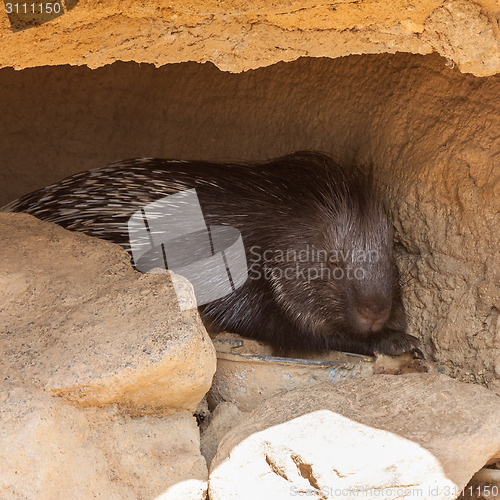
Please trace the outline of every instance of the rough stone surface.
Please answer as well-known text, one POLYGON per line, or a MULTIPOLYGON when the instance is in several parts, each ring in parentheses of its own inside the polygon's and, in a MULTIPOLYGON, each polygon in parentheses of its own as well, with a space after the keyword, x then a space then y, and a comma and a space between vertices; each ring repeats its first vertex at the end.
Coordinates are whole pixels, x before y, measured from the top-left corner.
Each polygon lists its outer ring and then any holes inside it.
POLYGON ((409 374, 400 376, 378 375, 361 381, 351 380, 304 390, 291 391, 274 397, 252 412, 245 421, 225 435, 212 462, 209 481, 210 500, 233 498, 289 498, 291 494, 301 492, 308 498, 354 498, 354 488, 368 487, 367 498, 408 498, 418 494, 420 498, 454 499, 475 473, 490 459, 500 452, 500 398, 486 389, 473 384, 465 384, 438 374, 409 374))
POLYGON ((483 10, 480 4, 464 0, 444 2, 442 6, 434 10, 424 23, 424 29, 422 33, 422 38, 429 43, 439 53, 457 63, 461 71, 473 73, 478 76, 490 75, 499 72, 500 52, 498 25, 498 3, 493 14, 489 15, 487 9, 483 10))
POLYGON ((241 422, 246 418, 247 413, 240 411, 236 405, 229 402, 222 402, 215 408, 206 421, 204 421, 201 427, 201 436, 200 441, 202 454, 205 458, 209 467, 212 460, 215 455, 220 441, 227 432, 241 422))
POLYGON ((0 283, 3 291, 0 306, 0 327, 3 358, 37 386, 78 406, 98 406, 115 403, 125 406, 133 413, 172 412, 184 409, 193 411, 209 388, 215 368, 215 351, 196 310, 180 311, 171 284, 164 276, 139 274, 131 268, 127 254, 116 245, 65 230, 53 224, 40 221, 24 214, 0 214, 0 283))
POLYGON ((427 54, 435 51, 452 60, 464 71, 481 76, 494 74, 500 70, 497 18, 498 6, 496 0, 460 1, 427 0, 411 3, 404 1, 343 1, 331 3, 320 3, 309 0, 243 2, 239 0, 215 1, 178 0, 163 4, 149 0, 145 2, 81 0, 69 12, 47 23, 13 34, 5 12, 0 18, 0 67, 12 66, 18 69, 35 66, 69 64, 96 68, 118 60, 152 63, 157 66, 184 61, 212 62, 222 70, 237 72, 269 65, 281 61, 291 61, 301 57, 339 57, 351 54, 408 52, 427 54))
POLYGON ((153 417, 148 415, 138 418, 132 418, 128 415, 119 413, 114 407, 105 412, 90 409, 87 413, 97 432, 92 435, 92 440, 105 456, 109 465, 109 474, 113 481, 130 486, 137 499, 206 500, 208 472, 204 457, 200 454, 200 435, 196 420, 191 413, 184 411, 165 417, 153 417))
POLYGON ((188 412, 182 412, 170 417, 159 418, 145 417, 134 419, 113 410, 82 410, 67 404, 24 382, 13 370, 4 370, 0 386, 0 497, 5 500, 33 499, 48 500, 103 498, 111 500, 136 500, 140 498, 166 498, 174 500, 204 500, 206 492, 208 475, 205 462, 199 451, 199 435, 195 420, 188 412))
POLYGON ((111 500, 126 499, 134 499, 132 492, 126 485, 120 485, 112 482, 106 473, 107 461, 101 450, 88 442, 90 431, 89 423, 81 411, 34 388, 28 388, 11 380, 2 381, 0 392, 2 403, 0 409, 0 496, 4 499, 36 498, 42 500, 69 498, 81 499, 86 498, 98 498, 103 494, 111 500))
POLYGON ((500 150, 500 75, 480 79, 448 67, 443 57, 403 54, 342 57, 335 60, 306 58, 236 75, 221 72, 211 65, 190 63, 161 67, 119 63, 92 71, 82 67, 49 67, 15 71, 9 68, 0 70, 0 150, 3 156, 0 171, 0 205, 34 189, 51 184, 72 173, 124 158, 147 156, 190 159, 263 159, 302 149, 318 149, 341 155, 354 151, 361 160, 373 162, 376 176, 387 187, 386 194, 396 228, 398 263, 402 269, 410 333, 423 338, 429 357, 437 360, 446 373, 465 381, 479 382, 500 393, 500 334, 499 219, 500 205, 498 169, 500 150))

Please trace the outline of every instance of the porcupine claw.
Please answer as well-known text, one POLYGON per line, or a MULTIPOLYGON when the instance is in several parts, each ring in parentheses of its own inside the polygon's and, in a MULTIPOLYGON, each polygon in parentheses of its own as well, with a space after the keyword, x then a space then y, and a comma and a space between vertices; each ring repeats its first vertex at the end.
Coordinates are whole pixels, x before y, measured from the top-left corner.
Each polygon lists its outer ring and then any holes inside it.
POLYGON ((421 348, 421 342, 418 338, 400 331, 386 330, 375 335, 372 340, 372 345, 374 354, 382 354, 390 356, 396 356, 408 353, 412 355, 413 359, 417 359, 426 360, 425 356, 421 348))
POLYGON ((416 347, 409 353, 412 355, 413 359, 419 359, 425 361, 426 359, 424 354, 421 349, 420 349, 416 347))

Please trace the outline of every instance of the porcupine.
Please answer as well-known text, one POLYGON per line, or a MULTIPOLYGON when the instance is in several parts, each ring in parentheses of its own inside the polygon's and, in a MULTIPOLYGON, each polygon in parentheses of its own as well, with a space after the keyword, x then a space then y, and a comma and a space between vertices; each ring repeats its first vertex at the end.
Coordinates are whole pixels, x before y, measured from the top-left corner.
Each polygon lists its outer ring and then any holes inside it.
POLYGON ((144 158, 121 161, 71 176, 57 183, 24 196, 4 207, 2 211, 25 212, 68 229, 78 231, 119 244, 130 252, 127 223, 132 214, 151 202, 180 191, 195 188, 207 225, 230 225, 241 231, 250 271, 248 280, 232 293, 200 308, 201 315, 219 329, 269 342, 278 352, 340 350, 363 354, 381 353, 391 355, 409 352, 415 357, 423 357, 419 339, 406 333, 406 322, 398 272, 393 259, 393 234, 392 227, 380 201, 370 175, 364 175, 355 165, 343 165, 322 153, 305 151, 258 163, 225 163, 144 158), (301 258, 308 250, 320 258, 301 258))

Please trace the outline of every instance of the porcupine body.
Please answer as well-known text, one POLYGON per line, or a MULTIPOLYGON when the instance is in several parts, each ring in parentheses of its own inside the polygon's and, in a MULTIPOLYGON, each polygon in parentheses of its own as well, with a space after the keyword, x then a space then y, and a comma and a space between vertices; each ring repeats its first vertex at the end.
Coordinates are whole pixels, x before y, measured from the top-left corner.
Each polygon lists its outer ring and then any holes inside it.
POLYGON ((398 354, 408 351, 421 358, 418 339, 405 333, 406 323, 397 270, 392 256, 393 235, 391 226, 370 179, 353 166, 342 166, 323 153, 300 152, 255 164, 186 161, 148 158, 121 161, 71 176, 57 183, 22 197, 1 210, 30 213, 40 219, 56 223, 67 229, 78 231, 116 243, 130 251, 127 223, 132 214, 152 202, 171 194, 195 187, 207 226, 230 225, 241 231, 249 268, 249 279, 236 291, 201 308, 200 313, 218 328, 269 342, 280 352, 300 351, 343 350, 363 354, 398 354))

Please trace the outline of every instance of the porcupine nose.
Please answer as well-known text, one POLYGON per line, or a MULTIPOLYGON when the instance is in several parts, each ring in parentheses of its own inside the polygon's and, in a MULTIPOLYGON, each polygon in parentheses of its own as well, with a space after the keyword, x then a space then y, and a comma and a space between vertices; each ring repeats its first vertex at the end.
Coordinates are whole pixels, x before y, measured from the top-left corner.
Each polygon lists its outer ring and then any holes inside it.
POLYGON ((359 329, 364 333, 380 331, 390 316, 390 308, 385 305, 382 305, 375 303, 359 305, 355 306, 355 319, 359 329))

